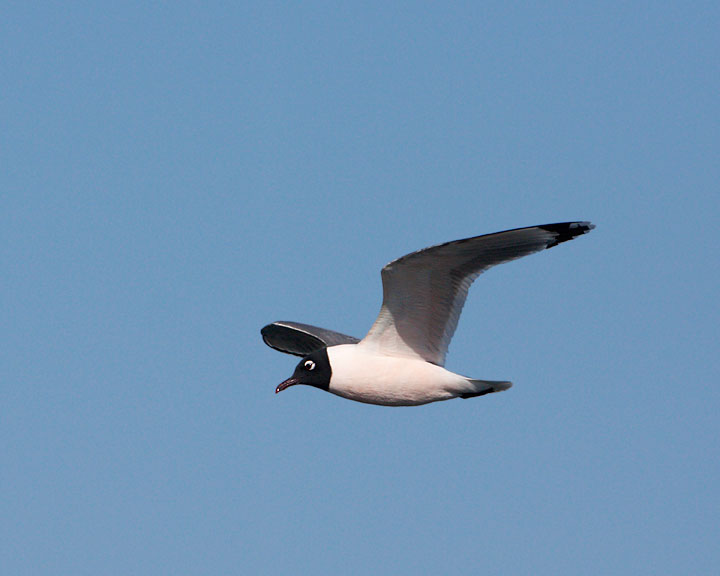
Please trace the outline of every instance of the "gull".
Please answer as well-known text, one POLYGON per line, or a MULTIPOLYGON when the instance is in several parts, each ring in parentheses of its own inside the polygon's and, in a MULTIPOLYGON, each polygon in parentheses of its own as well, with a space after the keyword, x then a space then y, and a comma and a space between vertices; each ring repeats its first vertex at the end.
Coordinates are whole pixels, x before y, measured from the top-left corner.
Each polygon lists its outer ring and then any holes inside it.
POLYGON ((383 300, 379 315, 365 337, 361 340, 341 333, 302 323, 279 321, 266 326, 260 331, 266 344, 282 352, 302 356, 292 376, 277 386, 276 394, 294 385, 308 385, 354 401, 385 406, 413 406, 457 398, 468 399, 506 390, 512 386, 512 382, 474 379, 444 369, 447 350, 458 323, 470 286, 479 275, 493 266, 553 247, 587 233, 595 227, 589 222, 579 221, 525 227, 448 242, 413 252, 391 262, 382 269, 383 300))

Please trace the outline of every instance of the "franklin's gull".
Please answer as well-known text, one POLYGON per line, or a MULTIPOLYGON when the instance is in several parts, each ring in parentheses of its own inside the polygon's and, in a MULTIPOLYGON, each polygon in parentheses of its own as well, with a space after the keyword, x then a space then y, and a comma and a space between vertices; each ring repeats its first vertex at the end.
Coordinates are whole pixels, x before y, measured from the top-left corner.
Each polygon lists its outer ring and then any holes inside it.
POLYGON ((460 397, 467 399, 511 388, 511 382, 472 379, 444 369, 445 357, 470 286, 475 279, 490 267, 550 248, 588 232, 595 227, 589 222, 568 222, 521 228, 454 241, 416 251, 391 262, 382 269, 383 301, 379 315, 363 340, 329 330, 295 322, 275 322, 264 327, 261 332, 265 343, 278 350, 303 357, 291 377, 276 387, 276 394, 296 384, 309 385, 355 401, 388 406, 411 406, 460 397))

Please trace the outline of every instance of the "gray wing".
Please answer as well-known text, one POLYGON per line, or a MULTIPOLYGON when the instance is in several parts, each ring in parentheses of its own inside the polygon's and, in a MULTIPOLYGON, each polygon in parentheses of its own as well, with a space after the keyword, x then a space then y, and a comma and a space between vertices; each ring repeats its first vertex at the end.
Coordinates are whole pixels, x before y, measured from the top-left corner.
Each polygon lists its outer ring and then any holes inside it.
POLYGON ((296 322, 278 321, 267 325, 260 330, 264 341, 267 345, 279 351, 286 353, 304 357, 321 348, 341 344, 348 344, 357 343, 359 339, 330 330, 296 322))
POLYGON ((383 302, 378 318, 360 344, 389 355, 414 357, 443 366, 450 341, 455 331, 470 285, 483 272, 493 266, 555 246, 590 231, 595 226, 588 222, 568 222, 523 228, 468 238, 431 247, 409 254, 391 262, 382 269, 383 302))

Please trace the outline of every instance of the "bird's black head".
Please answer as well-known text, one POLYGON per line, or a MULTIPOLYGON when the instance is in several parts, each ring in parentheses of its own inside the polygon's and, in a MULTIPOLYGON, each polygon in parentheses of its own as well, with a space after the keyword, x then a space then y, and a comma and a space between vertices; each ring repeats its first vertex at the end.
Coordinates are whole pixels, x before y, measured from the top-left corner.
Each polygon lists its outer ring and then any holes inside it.
POLYGON ((327 352, 327 348, 323 347, 307 356, 302 359, 297 366, 292 376, 276 387, 276 394, 293 385, 301 384, 313 386, 328 391, 332 372, 327 352))

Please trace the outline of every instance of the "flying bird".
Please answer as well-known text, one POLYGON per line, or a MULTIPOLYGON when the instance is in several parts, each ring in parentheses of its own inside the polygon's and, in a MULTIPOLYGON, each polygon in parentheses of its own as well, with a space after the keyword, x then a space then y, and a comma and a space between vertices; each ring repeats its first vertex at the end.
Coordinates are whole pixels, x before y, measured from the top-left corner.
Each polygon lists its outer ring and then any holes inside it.
POLYGON ((444 368, 446 354, 471 284, 479 275, 493 266, 550 248, 588 232, 595 227, 589 222, 567 222, 521 228, 444 243, 411 253, 389 263, 382 270, 383 302, 378 316, 368 333, 362 340, 333 331, 305 324, 279 321, 263 327, 261 333, 266 344, 280 351, 302 357, 292 376, 277 386, 276 393, 298 384, 309 385, 354 401, 387 406, 412 406, 456 398, 471 398, 506 390, 512 386, 511 382, 474 379, 451 372, 444 368))

